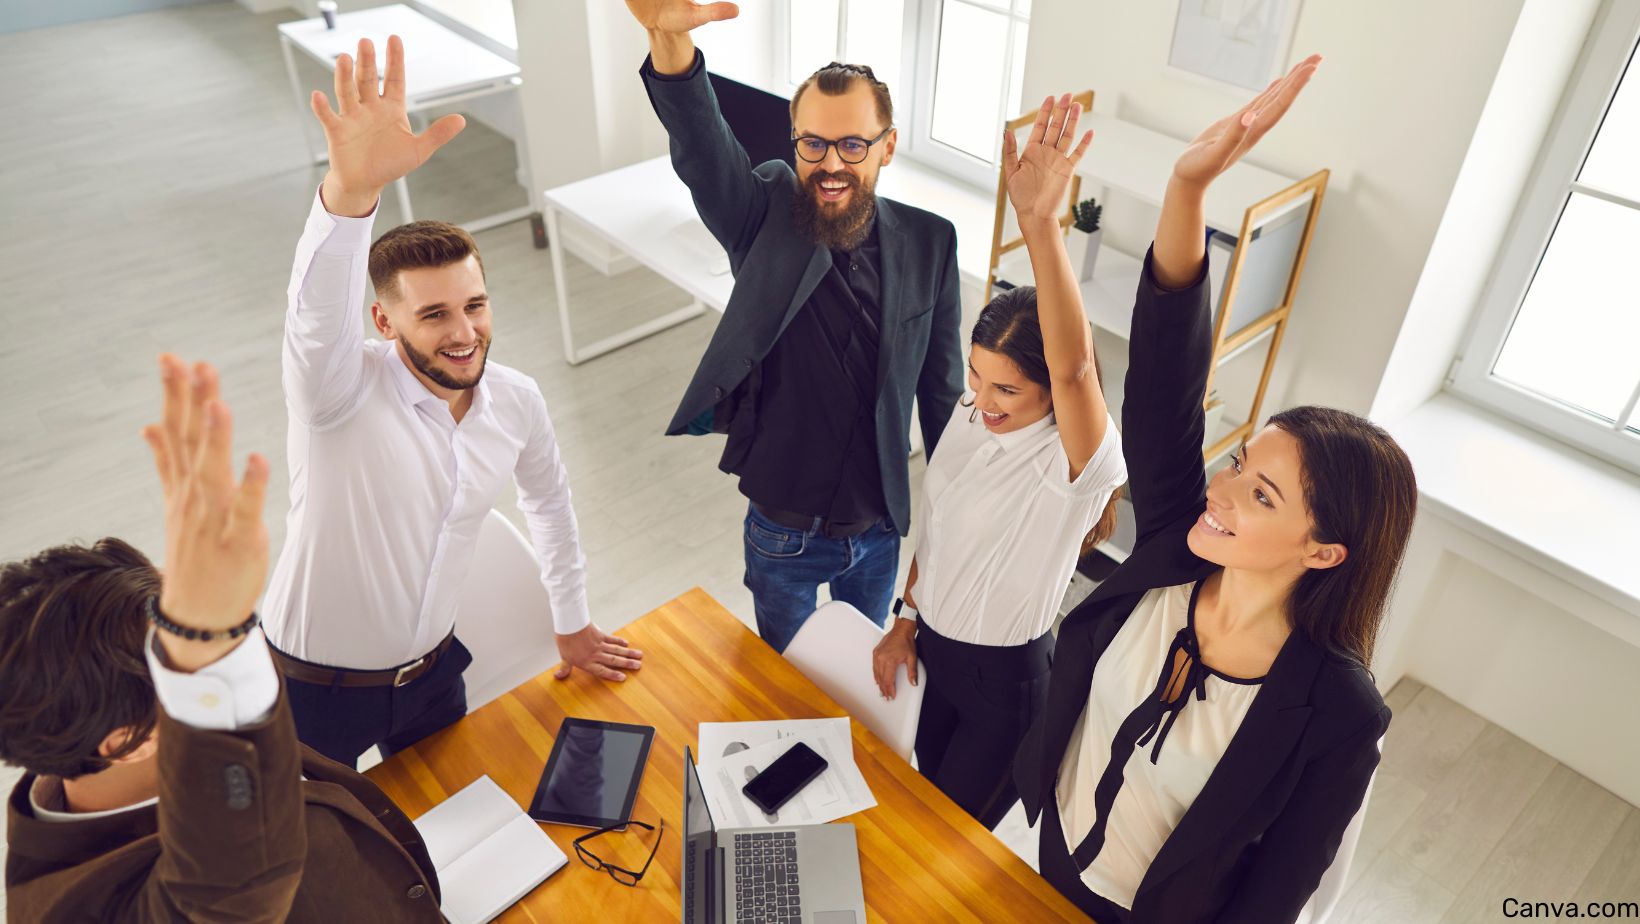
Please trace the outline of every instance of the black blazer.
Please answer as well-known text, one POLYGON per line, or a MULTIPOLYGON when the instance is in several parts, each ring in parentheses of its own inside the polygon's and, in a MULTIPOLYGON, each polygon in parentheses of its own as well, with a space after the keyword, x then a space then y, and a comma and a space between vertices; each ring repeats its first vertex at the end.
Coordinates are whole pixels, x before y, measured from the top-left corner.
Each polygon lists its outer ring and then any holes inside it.
MULTIPOLYGON (((668 133, 673 167, 691 191, 701 219, 728 253, 735 284, 724 315, 667 429, 667 434, 726 432, 734 401, 728 401, 808 299, 833 261, 828 250, 798 236, 790 217, 796 174, 779 159, 754 167, 721 114, 705 70, 703 56, 698 53, 691 73, 672 79, 657 75, 647 58, 640 71, 654 109, 668 133)), ((880 472, 889 516, 903 536, 911 524, 908 467, 911 404, 916 396, 926 454, 931 455, 963 387, 964 369, 960 340, 961 311, 955 228, 947 219, 879 196, 876 217, 882 257, 882 314, 875 427, 880 472)))
MULTIPOLYGON (((1133 924, 1183 924, 1197 922, 1265 924, 1294 921, 1329 866, 1379 761, 1378 743, 1391 717, 1370 676, 1356 664, 1331 655, 1295 631, 1284 644, 1227 751, 1147 871, 1131 908, 1133 924)), ((1025 739, 1016 760, 1015 779, 1032 823, 1052 795, 1062 761, 1089 697, 1093 670, 1113 637, 1148 590, 1198 581, 1217 567, 1190 552, 1186 535, 1205 507, 1206 481, 1201 451, 1205 426, 1202 400, 1211 356, 1207 269, 1189 288, 1167 293, 1156 286, 1147 254, 1133 316, 1122 430, 1138 537, 1133 554, 1066 617, 1058 634, 1046 707, 1025 739)))

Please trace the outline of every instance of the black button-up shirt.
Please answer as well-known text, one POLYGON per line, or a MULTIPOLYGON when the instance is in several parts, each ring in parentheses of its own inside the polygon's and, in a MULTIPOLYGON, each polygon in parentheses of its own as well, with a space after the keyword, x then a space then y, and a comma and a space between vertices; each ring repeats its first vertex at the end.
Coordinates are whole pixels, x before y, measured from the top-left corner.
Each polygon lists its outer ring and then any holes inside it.
POLYGON ((740 490, 749 499, 766 507, 847 523, 873 520, 887 515, 875 436, 881 318, 880 246, 874 217, 866 240, 853 252, 832 251, 833 263, 766 356, 750 373, 730 428, 720 468, 740 476, 740 490))

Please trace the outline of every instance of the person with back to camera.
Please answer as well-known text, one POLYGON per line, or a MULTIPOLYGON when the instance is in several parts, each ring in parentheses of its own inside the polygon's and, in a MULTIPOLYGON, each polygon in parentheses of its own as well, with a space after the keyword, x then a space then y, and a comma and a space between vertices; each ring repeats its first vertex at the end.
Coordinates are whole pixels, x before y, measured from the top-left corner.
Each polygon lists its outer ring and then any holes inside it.
POLYGON ((1122 430, 1137 536, 1132 555, 1066 618, 1058 633, 1046 707, 1019 750, 1015 777, 1030 818, 1040 817, 1040 866, 1046 879, 1101 924, 1273 924, 1297 921, 1333 860, 1370 783, 1390 714, 1369 673, 1374 641, 1415 514, 1416 487, 1411 462, 1385 431, 1354 414, 1322 407, 1295 407, 1276 414, 1209 483, 1203 471, 1204 391, 1211 361, 1211 315, 1205 254, 1204 196, 1209 185, 1280 120, 1319 66, 1319 56, 1306 59, 1241 109, 1211 125, 1179 157, 1168 185, 1153 249, 1145 261, 1132 322, 1122 430))
POLYGON ((1091 133, 1072 149, 1082 108, 1067 97, 1045 100, 1022 152, 1010 132, 1004 135, 1003 170, 1037 283, 1001 293, 986 306, 974 327, 968 370, 971 395, 956 404, 924 478, 916 553, 895 623, 873 653, 874 674, 885 697, 894 697, 897 667, 906 664, 910 683, 926 682, 916 737, 917 767, 964 810, 993 829, 1017 800, 1011 764, 1022 736, 1045 702, 1053 641, 1051 629, 1081 551, 1110 535, 1115 523, 1114 492, 1126 478, 1120 435, 1103 398, 1091 334, 1058 218, 1073 170, 1087 148, 1091 133), (919 655, 927 673, 918 679, 919 655))
POLYGON ((164 420, 143 430, 158 470, 164 506, 164 576, 140 551, 118 539, 55 547, 0 567, 0 760, 26 770, 7 802, 5 879, 8 920, 18 922, 235 922, 239 924, 391 924, 442 921, 438 876, 417 829, 372 781, 300 744, 284 691, 253 609, 268 570, 268 534, 261 515, 270 470, 264 457, 252 453, 237 484, 232 469, 232 420, 213 367, 161 356, 164 420))
POLYGON ((960 296, 955 230, 948 220, 875 194, 880 171, 892 161, 896 140, 890 91, 866 66, 832 63, 820 69, 795 90, 790 107, 796 171, 779 159, 754 166, 722 117, 690 30, 739 13, 732 3, 695 4, 687 0, 627 0, 633 15, 648 31, 651 53, 640 70, 651 101, 670 137, 673 168, 691 191, 702 222, 727 251, 736 282, 726 310, 667 430, 669 435, 727 433, 720 469, 736 475, 749 504, 744 526, 745 583, 752 592, 759 634, 781 652, 815 608, 819 584, 881 625, 893 596, 900 538, 910 529, 909 426, 915 396, 926 450, 932 455, 951 406, 961 393, 960 296))

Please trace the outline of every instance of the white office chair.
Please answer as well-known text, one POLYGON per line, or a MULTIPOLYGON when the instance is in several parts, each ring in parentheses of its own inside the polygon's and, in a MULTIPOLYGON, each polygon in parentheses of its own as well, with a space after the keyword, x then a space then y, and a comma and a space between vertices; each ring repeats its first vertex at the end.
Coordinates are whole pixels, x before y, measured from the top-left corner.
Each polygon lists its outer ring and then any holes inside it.
POLYGON ((540 565, 528 540, 501 512, 491 509, 481 527, 470 570, 463 585, 456 624, 459 637, 472 654, 473 661, 464 674, 469 712, 476 709, 555 665, 559 661, 549 596, 540 579, 540 565))
MULTIPOLYGON (((1373 786, 1376 780, 1376 771, 1370 780, 1361 804, 1342 836, 1339 846, 1332 863, 1324 873, 1314 893, 1301 911, 1295 924, 1325 924, 1335 909, 1347 885, 1349 869, 1354 857, 1361 834, 1373 786)), ((1383 746, 1382 737, 1377 744, 1381 754, 1383 746)))
MULTIPOLYGON (((896 697, 891 701, 883 699, 875 681, 872 666, 872 652, 885 632, 850 604, 834 600, 819 607, 807 620, 783 653, 787 659, 827 694, 905 759, 911 760, 924 688, 910 685, 903 665, 896 675, 896 697)), ((924 668, 918 661, 919 682, 925 682, 924 668)))

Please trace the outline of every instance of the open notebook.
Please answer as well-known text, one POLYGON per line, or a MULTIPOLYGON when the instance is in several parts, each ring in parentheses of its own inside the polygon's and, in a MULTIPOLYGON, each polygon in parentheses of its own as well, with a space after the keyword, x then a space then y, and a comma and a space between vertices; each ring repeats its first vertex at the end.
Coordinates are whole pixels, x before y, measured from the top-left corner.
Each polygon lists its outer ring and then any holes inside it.
POLYGON ((568 858, 491 778, 484 775, 413 822, 423 837, 438 876, 442 893, 442 911, 452 924, 485 924, 522 898, 537 885, 566 864, 568 858))

